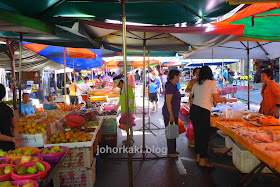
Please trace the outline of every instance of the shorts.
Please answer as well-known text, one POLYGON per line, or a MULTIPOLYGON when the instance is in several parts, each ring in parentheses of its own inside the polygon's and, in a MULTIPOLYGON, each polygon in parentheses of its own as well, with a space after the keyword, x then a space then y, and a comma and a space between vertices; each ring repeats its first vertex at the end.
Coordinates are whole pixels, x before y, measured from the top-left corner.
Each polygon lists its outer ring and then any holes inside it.
POLYGON ((158 93, 150 93, 149 95, 149 99, 152 103, 154 101, 158 101, 157 94, 158 93))
POLYGON ((166 86, 166 82, 162 82, 163 87, 165 84, 166 86))

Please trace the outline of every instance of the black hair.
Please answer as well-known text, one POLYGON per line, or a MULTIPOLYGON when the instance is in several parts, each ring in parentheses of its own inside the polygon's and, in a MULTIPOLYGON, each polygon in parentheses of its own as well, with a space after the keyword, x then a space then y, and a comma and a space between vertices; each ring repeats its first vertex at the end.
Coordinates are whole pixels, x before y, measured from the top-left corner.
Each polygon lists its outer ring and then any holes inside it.
POLYGON ((23 92, 22 97, 24 97, 24 95, 29 95, 29 93, 24 93, 23 92))
POLYGON ((155 79, 150 79, 151 82, 155 82, 155 79))
POLYGON ((74 83, 74 78, 72 78, 70 82, 70 84, 74 83))
POLYGON ((98 80, 100 76, 101 77, 100 73, 98 76, 97 74, 97 78, 98 80))
POLYGON ((272 68, 266 68, 268 69, 263 69, 261 72, 261 74, 265 73, 267 76, 268 78, 269 76, 272 81, 273 79, 273 72, 272 68))
POLYGON ((176 74, 177 76, 181 73, 177 70, 171 70, 168 75, 168 80, 171 81, 174 77, 176 74))
POLYGON ((199 85, 202 85, 203 84, 205 80, 213 80, 213 74, 211 68, 208 66, 202 66, 200 69, 200 71, 198 81, 199 85))
POLYGON ((5 97, 6 93, 6 90, 3 84, 0 84, 0 100, 1 100, 5 97))
POLYGON ((194 69, 192 74, 193 74, 194 77, 196 72, 198 70, 200 70, 200 68, 196 68, 194 69))
POLYGON ((135 73, 138 73, 138 70, 136 70, 135 73))
POLYGON ((89 77, 85 77, 84 80, 89 80, 89 77))

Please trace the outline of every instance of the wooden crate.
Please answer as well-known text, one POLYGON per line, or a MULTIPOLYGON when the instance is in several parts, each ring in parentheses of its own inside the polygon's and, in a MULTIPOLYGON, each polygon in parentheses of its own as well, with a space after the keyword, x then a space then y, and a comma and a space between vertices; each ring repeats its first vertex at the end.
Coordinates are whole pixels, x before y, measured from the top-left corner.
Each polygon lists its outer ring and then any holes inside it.
POLYGON ((94 146, 90 146, 92 147, 71 148, 69 148, 69 150, 67 154, 62 162, 60 167, 61 169, 66 168, 72 168, 87 167, 87 168, 91 167, 92 162, 94 158, 93 159, 94 151, 94 146))
POLYGON ((71 187, 75 186, 80 187, 93 187, 96 179, 96 162, 95 157, 90 168, 81 167, 76 169, 59 169, 53 178, 54 186, 57 187, 71 187))

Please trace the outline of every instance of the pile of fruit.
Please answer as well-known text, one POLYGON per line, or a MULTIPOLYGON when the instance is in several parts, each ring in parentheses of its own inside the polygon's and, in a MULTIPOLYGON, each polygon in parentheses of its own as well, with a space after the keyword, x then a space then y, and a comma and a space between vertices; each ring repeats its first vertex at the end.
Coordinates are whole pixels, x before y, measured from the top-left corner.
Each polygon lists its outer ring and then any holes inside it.
POLYGON ((36 162, 34 166, 28 167, 22 166, 17 169, 16 173, 19 175, 31 175, 41 172, 45 171, 46 168, 45 167, 42 163, 38 162, 36 162))
POLYGON ((47 126, 46 122, 38 122, 40 123, 34 122, 29 122, 31 121, 25 122, 19 121, 18 123, 17 121, 19 128, 19 134, 28 134, 32 135, 37 134, 41 134, 46 131, 46 126, 47 126))
MULTIPOLYGON (((20 187, 18 186, 13 186, 13 185, 10 181, 6 181, 2 183, 1 182, 0 187, 20 187)), ((35 187, 35 186, 33 182, 26 184, 21 187, 35 187)))
POLYGON ((7 166, 4 168, 0 168, 0 176, 10 173, 13 169, 13 166, 7 166))
POLYGON ((78 110, 83 107, 84 104, 74 105, 68 105, 64 103, 58 103, 58 107, 60 111, 67 111, 78 110))
POLYGON ((99 125, 99 121, 87 121, 89 122, 85 122, 82 126, 83 127, 87 127, 98 126, 99 125))
POLYGON ((6 152, 4 152, 1 148, 0 151, 0 157, 5 157, 6 156, 6 152))
POLYGON ((58 134, 52 134, 54 135, 50 136, 49 141, 46 143, 49 144, 64 143, 81 142, 91 141, 91 140, 93 136, 94 135, 86 133, 79 131, 75 131, 71 130, 64 133, 60 131, 58 134))
POLYGON ((49 154, 59 152, 63 152, 66 150, 58 146, 54 146, 50 151, 48 148, 44 148, 42 152, 40 153, 43 154, 49 154))
POLYGON ((20 158, 12 159, 11 164, 14 164, 18 162, 19 160, 19 164, 21 164, 34 161, 40 161, 40 158, 38 157, 33 157, 29 155, 24 155, 20 158))
POLYGON ((102 116, 113 115, 117 115, 117 111, 104 111, 98 115, 102 116))
POLYGON ((13 151, 9 151, 9 155, 11 156, 18 155, 30 155, 34 152, 33 151, 32 149, 29 149, 24 152, 23 151, 22 149, 17 149, 13 151))

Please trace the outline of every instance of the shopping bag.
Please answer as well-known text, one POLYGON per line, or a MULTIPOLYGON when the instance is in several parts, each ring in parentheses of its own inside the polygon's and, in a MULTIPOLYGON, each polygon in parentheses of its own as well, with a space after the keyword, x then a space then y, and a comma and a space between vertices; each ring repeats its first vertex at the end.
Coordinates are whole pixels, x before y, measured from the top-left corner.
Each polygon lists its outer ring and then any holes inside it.
POLYGON ((191 121, 190 120, 186 131, 186 137, 190 140, 194 140, 194 130, 193 125, 191 121))
POLYGON ((187 131, 186 130, 184 123, 179 119, 178 120, 179 134, 181 134, 187 131))
MULTIPOLYGON (((124 113, 121 117, 119 121, 120 124, 126 124, 126 113, 124 113)), ((134 116, 129 113, 129 123, 132 123, 134 120, 135 119, 134 116)))
POLYGON ((176 125, 173 121, 172 125, 170 121, 169 123, 165 130, 166 138, 169 139, 174 139, 178 137, 179 137, 179 129, 178 125, 176 125))

